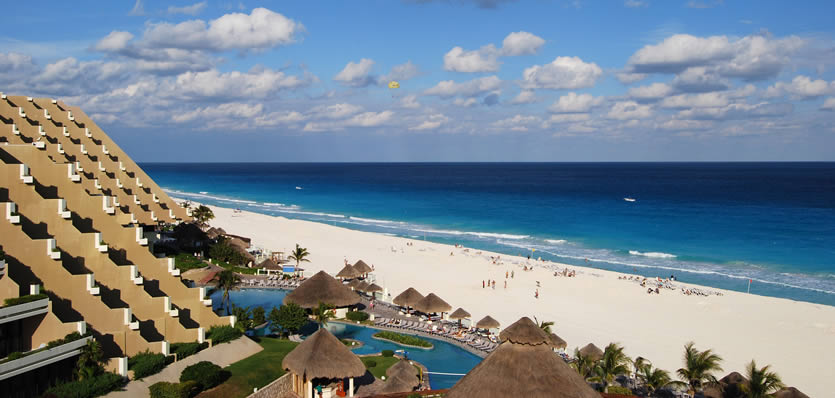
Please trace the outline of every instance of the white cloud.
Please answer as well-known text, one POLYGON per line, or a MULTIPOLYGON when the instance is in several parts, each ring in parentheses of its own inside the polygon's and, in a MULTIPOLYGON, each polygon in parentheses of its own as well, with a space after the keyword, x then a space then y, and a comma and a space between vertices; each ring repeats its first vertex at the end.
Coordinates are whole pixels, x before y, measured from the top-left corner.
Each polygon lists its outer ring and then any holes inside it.
POLYGON ((310 117, 308 116, 296 111, 283 111, 279 112, 271 112, 271 113, 259 116, 255 120, 255 125, 260 126, 266 126, 287 125, 301 122, 306 120, 310 117))
POLYGON ((700 37, 684 34, 679 34, 668 37, 660 43, 643 47, 630 57, 628 64, 630 73, 678 73, 693 67, 707 67, 709 71, 723 77, 735 77, 747 80, 761 80, 775 76, 791 61, 791 56, 808 44, 806 41, 795 36, 791 36, 777 39, 762 35, 752 35, 733 40, 725 36, 700 37))
POLYGON ((438 113, 430 115, 424 120, 416 126, 410 127, 409 130, 418 131, 429 130, 433 130, 439 128, 442 124, 447 123, 450 119, 443 114, 438 113))
POLYGON ((136 0, 134 5, 132 9, 129 11, 128 15, 131 16, 140 16, 145 15, 144 7, 142 1, 143 0, 136 0))
POLYGON ((579 94, 571 92, 566 95, 562 96, 549 107, 548 111, 555 113, 582 113, 589 112, 594 107, 600 105, 603 101, 603 97, 594 97, 589 94, 579 94))
POLYGON ((615 103, 611 108, 607 115, 608 118, 620 120, 643 119, 650 117, 652 114, 652 110, 651 106, 638 104, 637 102, 631 101, 621 101, 615 103))
POLYGON ((475 96, 498 89, 501 85, 501 80, 496 76, 487 76, 460 83, 457 83, 451 80, 439 82, 437 85, 424 91, 424 95, 432 95, 444 98, 448 98, 459 95, 464 96, 475 96))
POLYGON ((547 122, 550 124, 556 124, 573 122, 580 122, 590 120, 590 115, 587 113, 565 113, 563 114, 555 114, 550 117, 547 122))
POLYGON ((685 94, 677 95, 665 98, 660 102, 660 106, 666 108, 695 108, 718 107, 722 107, 729 104, 729 99, 725 93, 711 92, 710 93, 690 94, 685 94))
POLYGON ((700 130, 709 128, 713 125, 710 121, 700 120, 672 119, 656 124, 656 128, 667 130, 700 130))
POLYGON ((381 76, 378 80, 380 84, 384 85, 393 80, 398 81, 402 81, 411 79, 419 75, 420 71, 418 67, 413 63, 411 61, 407 61, 405 64, 395 65, 387 75, 381 76))
POLYGON ((519 94, 510 101, 511 104, 528 104, 537 102, 540 99, 536 97, 534 90, 522 90, 519 94))
POLYGON ((363 58, 358 63, 350 62, 332 79, 347 85, 357 87, 362 87, 367 86, 376 82, 376 79, 371 74, 371 70, 374 64, 374 60, 363 58))
POLYGON ((835 93, 835 81, 829 82, 821 79, 813 80, 807 76, 799 75, 794 78, 790 83, 778 82, 766 90, 766 97, 775 97, 787 93, 800 98, 810 98, 835 93))
POLYGON ((631 8, 644 8, 649 6, 649 4, 647 1, 635 0, 625 0, 624 3, 625 6, 631 8))
POLYGON ((202 72, 187 72, 177 76, 175 89, 177 94, 189 97, 247 98, 264 98, 271 95, 280 90, 293 89, 309 85, 313 79, 309 76, 300 77, 286 74, 284 72, 261 68, 245 73, 236 71, 224 73, 214 70, 202 72))
POLYGON ((344 118, 355 114, 363 110, 361 106, 345 103, 338 103, 336 104, 316 107, 310 112, 318 118, 339 119, 344 118))
POLYGON ((80 61, 71 57, 59 60, 46 66, 30 80, 28 90, 33 90, 42 93, 49 93, 54 96, 65 96, 95 93, 102 93, 124 84, 126 79, 130 78, 131 66, 122 63, 98 61, 80 61))
POLYGON ((499 68, 499 63, 498 58, 500 53, 493 44, 489 44, 478 50, 466 51, 462 48, 457 46, 453 48, 444 55, 444 69, 449 71, 462 72, 496 72, 499 68))
POLYGON ((511 33, 503 40, 501 52, 505 56, 515 56, 536 54, 541 47, 545 44, 545 40, 528 32, 521 31, 511 33))
POLYGON ((822 110, 824 110, 835 111, 835 97, 831 97, 826 99, 820 108, 822 110))
POLYGON ((416 109, 421 107, 421 104, 417 100, 417 95, 411 94, 413 95, 408 95, 399 100, 399 107, 410 109, 416 109))
POLYGON ((647 86, 642 86, 630 88, 628 91, 628 95, 633 98, 647 100, 663 98, 671 94, 673 91, 672 87, 663 83, 653 83, 647 86))
POLYGON ((366 112, 356 115, 345 121, 345 125, 351 127, 373 127, 382 125, 392 119, 394 112, 388 110, 380 112, 366 112))
POLYGON ((151 24, 144 32, 142 41, 145 46, 155 48, 172 48, 213 51, 266 49, 295 42, 297 35, 304 30, 303 25, 278 13, 265 8, 254 8, 250 14, 236 13, 226 14, 207 23, 202 20, 190 20, 175 25, 168 23, 151 24))
POLYGON ((578 57, 558 57, 549 64, 541 65, 536 65, 525 69, 523 73, 523 80, 522 84, 524 88, 557 89, 575 89, 591 87, 602 74, 602 70, 597 64, 584 62, 578 57))
POLYGON ((493 122, 492 126, 497 129, 505 129, 513 131, 527 131, 535 124, 541 124, 541 119, 536 116, 518 114, 512 117, 493 122))
POLYGON ((444 55, 444 69, 450 71, 471 73, 476 72, 495 72, 499 70, 501 63, 499 58, 503 56, 515 56, 535 54, 546 43, 544 39, 525 31, 509 33, 504 39, 501 49, 492 44, 486 45, 477 50, 468 51, 459 46, 454 47, 444 55))
POLYGON ((207 1, 203 1, 187 6, 180 7, 168 6, 168 14, 185 14, 194 16, 198 14, 204 10, 207 5, 207 1))
POLYGON ((177 123, 189 122, 198 118, 205 119, 232 118, 243 118, 250 119, 260 114, 263 110, 263 104, 225 103, 215 106, 210 106, 196 109, 190 112, 176 113, 172 116, 172 120, 177 123))
POLYGON ((464 107, 470 107, 477 104, 478 100, 475 98, 469 97, 471 98, 456 98, 453 102, 454 105, 464 107))
POLYGON ((696 108, 680 111, 678 115, 683 119, 721 120, 740 119, 747 119, 763 117, 783 116, 792 113, 794 108, 792 104, 786 103, 780 103, 776 104, 763 102, 757 104, 733 103, 723 107, 705 108, 696 108))
POLYGON ((635 73, 625 72, 621 72, 616 74, 617 79, 624 84, 630 84, 647 78, 649 74, 635 73))
POLYGON ((98 41, 93 47, 93 50, 104 52, 117 52, 127 48, 128 44, 134 37, 134 35, 128 32, 122 31, 116 31, 114 30, 106 36, 98 41))

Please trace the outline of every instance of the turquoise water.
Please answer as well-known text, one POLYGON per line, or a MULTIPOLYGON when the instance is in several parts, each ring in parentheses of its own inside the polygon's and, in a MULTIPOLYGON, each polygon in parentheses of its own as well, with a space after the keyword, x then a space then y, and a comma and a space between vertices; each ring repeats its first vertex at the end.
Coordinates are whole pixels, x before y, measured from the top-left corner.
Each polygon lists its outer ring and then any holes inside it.
MULTIPOLYGON (((463 349, 449 343, 431 338, 434 348, 430 350, 423 350, 406 348, 395 344, 377 340, 370 337, 378 330, 361 326, 336 323, 330 323, 327 328, 337 337, 354 339, 365 343, 362 347, 352 350, 358 354, 365 354, 378 353, 386 349, 395 351, 405 349, 408 353, 408 357, 421 363, 431 372, 465 374, 480 362, 481 358, 463 349)), ((280 305, 288 292, 284 290, 268 289, 242 289, 230 292, 231 302, 238 306, 251 307, 262 306, 268 314, 272 308, 280 305)), ((460 376, 438 375, 432 374, 429 379, 432 389, 439 389, 452 387, 460 378, 460 376)), ((222 296, 222 291, 215 291, 211 296, 214 309, 219 309, 222 296)), ((305 328, 308 334, 314 332, 316 328, 305 328)))
POLYGON ((621 272, 639 273, 649 277, 674 275, 681 281, 745 292, 751 279, 751 293, 835 305, 835 163, 452 163, 346 164, 216 163, 208 164, 142 164, 143 169, 173 195, 215 205, 332 224, 348 228, 466 246, 515 255, 527 255, 535 248, 535 257, 578 265, 585 265, 621 272))

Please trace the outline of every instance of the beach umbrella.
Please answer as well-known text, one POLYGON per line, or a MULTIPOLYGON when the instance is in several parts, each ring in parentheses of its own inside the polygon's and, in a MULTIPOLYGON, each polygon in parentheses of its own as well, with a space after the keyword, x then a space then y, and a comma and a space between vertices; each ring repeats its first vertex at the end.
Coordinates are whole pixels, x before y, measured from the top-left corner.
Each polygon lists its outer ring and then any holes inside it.
POLYGON ((554 348, 560 349, 565 349, 567 346, 567 342, 563 339, 558 336, 554 333, 550 333, 550 337, 554 348))
POLYGON ((780 390, 774 394, 774 398, 809 398, 809 396, 801 392, 794 387, 787 387, 780 390))
POLYGON ((414 304, 414 308, 419 311, 423 312, 427 314, 434 313, 441 313, 450 311, 452 307, 442 299, 433 293, 430 293, 422 299, 414 304))
POLYGON ((598 347, 592 343, 590 343, 579 350, 580 355, 585 357, 589 357, 593 361, 600 360, 603 356, 603 351, 598 347))
POLYGON ((373 271, 371 267, 367 265, 364 261, 360 260, 358 260, 353 266, 358 272, 362 274, 366 274, 369 273, 373 271))
POLYGON ((361 273, 356 270, 352 265, 346 264, 336 275, 337 278, 351 279, 360 277, 361 273))
POLYGON ((323 327, 303 341, 292 351, 286 355, 282 361, 282 367, 308 381, 316 378, 337 379, 356 377, 360 377, 365 374, 366 368, 361 360, 353 353, 338 339, 323 327))
POLYGON ((459 307, 459 308, 454 311, 449 317, 449 318, 454 320, 458 320, 458 325, 460 329, 461 326, 461 320, 466 318, 470 318, 471 316, 472 315, 462 308, 459 307))
POLYGON ((393 299, 393 303, 402 307, 413 307, 419 300, 423 299, 423 295, 413 288, 411 286, 393 299))
POLYGON ((286 295, 284 301, 287 303, 295 303, 303 308, 317 308, 320 302, 338 307, 345 307, 354 305, 360 302, 360 297, 349 288, 325 272, 321 271, 303 282, 291 292, 286 295))
POLYGON ((560 357, 554 354, 551 348, 551 338, 529 318, 524 317, 501 332, 499 337, 501 344, 474 368, 469 372, 445 394, 444 398, 465 398, 473 397, 488 398, 511 397, 542 398, 600 398, 600 394, 593 390, 579 374, 568 366, 560 357))
POLYGON ((500 327, 500 323, 488 315, 483 318, 476 323, 476 327, 482 329, 489 329, 498 328, 500 327))
POLYGON ((359 281, 357 284, 356 290, 360 291, 361 292, 367 292, 368 287, 371 285, 366 282, 362 281, 359 281))
POLYGON ((368 286, 365 291, 369 293, 382 292, 383 290, 384 289, 380 286, 376 284, 373 283, 369 285, 368 286))

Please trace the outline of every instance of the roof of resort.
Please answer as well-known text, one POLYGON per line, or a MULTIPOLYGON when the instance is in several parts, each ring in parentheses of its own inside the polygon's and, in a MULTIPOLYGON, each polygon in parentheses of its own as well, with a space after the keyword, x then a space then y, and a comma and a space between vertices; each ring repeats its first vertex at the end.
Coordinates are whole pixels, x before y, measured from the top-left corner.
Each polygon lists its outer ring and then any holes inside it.
POLYGON ((414 308, 419 311, 426 313, 430 313, 445 312, 449 311, 453 308, 448 303, 433 293, 429 293, 429 294, 414 304, 414 308))
POLYGON ((384 393, 407 392, 411 391, 421 383, 417 375, 417 370, 408 360, 402 359, 386 370, 386 375, 387 379, 383 387, 379 392, 384 393))
POLYGON ((476 323, 476 327, 484 329, 489 329, 496 328, 500 327, 500 323, 496 320, 490 316, 488 315, 483 318, 476 323))
POLYGON ((279 270, 283 269, 283 267, 275 262, 272 258, 268 258, 257 265, 257 268, 261 268, 274 270, 278 269, 279 270))
POLYGON ((603 355, 603 351, 598 347, 592 343, 589 344, 580 349, 579 352, 582 356, 587 357, 593 360, 599 360, 603 355))
POLYGON ((289 303, 294 303, 304 308, 313 308, 318 306, 320 302, 339 307, 354 305, 360 302, 360 297, 340 282, 323 271, 320 271, 310 278, 301 283, 296 289, 286 295, 285 301, 289 303))
POLYGON ((359 358, 354 354, 341 342, 326 329, 322 328, 307 338, 285 357, 282 362, 282 367, 300 375, 305 376, 309 379, 318 378, 330 378, 359 377, 365 374, 366 370, 365 366, 359 358))
POLYGON ((453 312, 449 317, 451 319, 459 319, 470 318, 471 314, 462 308, 459 308, 453 312))
POLYGON ((423 299, 423 295, 414 288, 410 287, 400 294, 393 299, 394 304, 402 306, 414 306, 419 300, 423 299))
POLYGON ((801 392, 795 387, 786 387, 774 394, 774 398, 810 398, 809 396, 801 392))
POLYGON ((382 287, 374 283, 373 283, 369 285, 368 286, 365 290, 366 292, 371 293, 376 292, 380 292, 384 290, 382 287))
POLYGON ((374 270, 363 261, 362 260, 358 260, 353 266, 354 269, 363 274, 371 272, 374 270))
POLYGON ((503 331, 500 336, 503 343, 467 374, 446 394, 444 398, 475 397, 487 398, 515 396, 561 398, 600 398, 599 393, 595 392, 577 372, 569 367, 561 358, 555 355, 551 349, 551 339, 541 328, 525 316, 503 331))
POLYGON ((358 271, 350 264, 346 264, 336 275, 336 277, 341 278, 345 278, 350 279, 359 277, 362 273, 358 271))
POLYGON ((565 349, 567 346, 567 342, 563 339, 554 333, 551 333, 550 336, 553 347, 565 349))

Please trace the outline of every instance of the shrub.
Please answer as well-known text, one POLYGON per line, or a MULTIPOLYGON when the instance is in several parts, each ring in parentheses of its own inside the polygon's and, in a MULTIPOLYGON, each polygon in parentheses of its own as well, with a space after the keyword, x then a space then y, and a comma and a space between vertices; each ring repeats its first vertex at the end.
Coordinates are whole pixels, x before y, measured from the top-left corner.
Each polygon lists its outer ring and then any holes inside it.
POLYGON ((428 348, 432 347, 431 343, 425 340, 415 336, 407 335, 386 331, 383 331, 376 333, 372 336, 405 345, 412 346, 428 348))
POLYGON ((43 299, 48 298, 47 294, 42 293, 38 294, 32 295, 27 295, 14 298, 9 298, 4 300, 4 306, 9 306, 27 303, 43 299))
POLYGON ((298 332, 308 321, 306 311, 295 303, 286 303, 279 308, 273 307, 269 315, 269 319, 271 322, 271 329, 276 330, 281 330, 292 334, 298 332))
POLYGON ((418 393, 412 393, 407 396, 407 398, 422 398, 422 395, 418 393))
POLYGON ((212 246, 209 251, 209 257, 215 260, 219 260, 234 265, 244 265, 247 261, 246 257, 238 251, 238 249, 224 242, 222 243, 218 243, 212 246))
POLYGON ((209 389, 223 382, 226 377, 225 373, 219 366, 207 361, 203 361, 189 366, 184 369, 180 376, 180 382, 185 382, 192 381, 196 383, 197 387, 201 390, 209 389))
POLYGON ((394 351, 393 350, 385 349, 387 350, 382 350, 381 355, 384 357, 391 357, 394 355, 394 351))
POLYGON ((624 395, 628 396, 633 395, 631 390, 629 388, 618 386, 611 385, 609 386, 608 387, 608 394, 624 395))
POLYGON ((257 326, 262 324, 266 322, 265 311, 263 307, 261 306, 256 306, 256 307, 252 309, 252 318, 253 326, 257 326))
POLYGON ((377 366, 377 362, 373 360, 369 360, 365 362, 366 368, 372 368, 377 366))
POLYGON ((117 374, 108 372, 91 378, 57 385, 47 390, 46 395, 53 395, 62 398, 89 398, 104 395, 121 387, 125 384, 125 379, 121 376, 117 374))
POLYGON ((17 351, 15 351, 8 355, 8 360, 15 360, 21 358, 25 356, 24 353, 17 351))
POLYGON ((177 354, 177 359, 180 360, 189 356, 193 355, 209 346, 207 342, 202 343, 192 342, 190 343, 174 343, 170 345, 171 352, 177 354))
POLYGON ((238 338, 242 335, 241 331, 231 326, 214 326, 210 328, 207 337, 212 339, 213 344, 218 344, 226 342, 231 341, 238 338))
POLYGON ((179 383, 159 382, 154 384, 149 387, 151 398, 189 398, 199 392, 199 388, 194 381, 187 381, 189 382, 179 383))
POLYGON ((197 258, 190 254, 186 253, 179 253, 174 257, 175 261, 175 267, 183 272, 188 270, 202 268, 208 266, 203 261, 197 258))
POLYGON ((160 353, 152 353, 147 350, 145 352, 137 354, 129 359, 128 364, 130 369, 134 371, 134 379, 137 380, 160 372, 166 365, 166 356, 160 353))
POLYGON ((365 321, 369 319, 369 314, 365 312, 359 311, 351 311, 346 313, 346 318, 351 321, 358 321, 360 322, 365 321))

